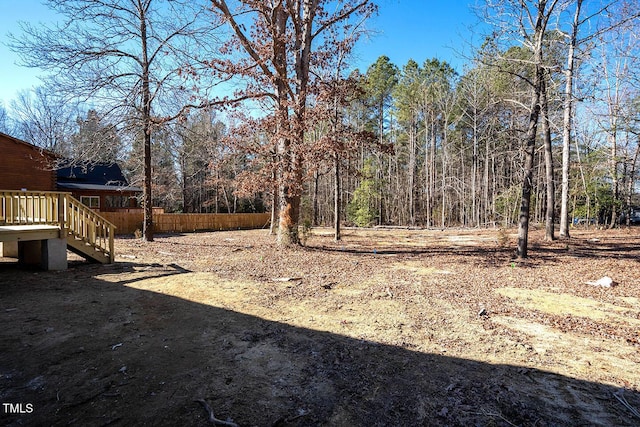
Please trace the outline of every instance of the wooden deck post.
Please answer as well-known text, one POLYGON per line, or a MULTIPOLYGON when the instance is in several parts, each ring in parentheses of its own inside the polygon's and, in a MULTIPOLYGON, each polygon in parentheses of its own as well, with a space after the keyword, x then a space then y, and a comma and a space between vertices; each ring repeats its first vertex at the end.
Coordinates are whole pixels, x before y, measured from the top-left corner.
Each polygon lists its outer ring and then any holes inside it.
POLYGON ((60 229, 60 238, 66 239, 67 236, 66 217, 65 213, 67 205, 67 199, 65 193, 58 194, 57 207, 57 218, 60 229))
POLYGON ((110 263, 114 263, 115 259, 114 244, 114 236, 116 227, 112 225, 108 227, 109 239, 109 253, 110 263))

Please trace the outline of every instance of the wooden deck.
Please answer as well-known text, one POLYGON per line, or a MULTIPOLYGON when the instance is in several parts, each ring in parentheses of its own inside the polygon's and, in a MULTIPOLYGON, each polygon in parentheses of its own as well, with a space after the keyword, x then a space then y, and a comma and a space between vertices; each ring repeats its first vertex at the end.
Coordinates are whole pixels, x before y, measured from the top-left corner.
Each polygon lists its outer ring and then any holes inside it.
MULTIPOLYGON (((0 242, 17 242, 21 245, 29 245, 28 251, 38 254, 37 242, 41 242, 42 264, 45 268, 50 264, 47 260, 54 260, 56 265, 61 265, 62 256, 66 267, 66 252, 67 248, 90 260, 105 263, 114 263, 114 238, 116 227, 108 221, 72 197, 70 193, 58 192, 42 192, 8 191, 0 190, 0 242)), ((25 250, 11 251, 24 254, 25 250)))
POLYGON ((0 226, 0 242, 24 241, 43 240, 56 238, 60 238, 60 229, 58 226, 46 225, 17 225, 13 226, 0 226))

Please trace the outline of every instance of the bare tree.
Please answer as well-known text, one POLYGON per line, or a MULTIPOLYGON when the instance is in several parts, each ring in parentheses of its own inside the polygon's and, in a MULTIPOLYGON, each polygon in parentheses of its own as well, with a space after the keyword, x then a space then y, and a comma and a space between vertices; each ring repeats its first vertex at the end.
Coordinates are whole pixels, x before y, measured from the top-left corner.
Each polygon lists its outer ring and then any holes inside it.
MULTIPOLYGON (((570 2, 568 10, 573 9, 573 18, 568 31, 559 31, 567 41, 567 63, 563 72, 565 76, 565 88, 563 96, 563 140, 562 163, 562 185, 560 227, 560 237, 569 237, 569 213, 568 215, 570 164, 570 150, 573 126, 572 122, 574 107, 576 101, 574 92, 576 68, 587 61, 579 61, 578 57, 587 57, 589 49, 594 45, 593 40, 598 39, 622 27, 626 27, 625 31, 633 32, 628 25, 634 22, 640 15, 637 2, 624 0, 610 0, 601 2, 597 4, 588 4, 588 8, 583 8, 584 0, 575 0, 575 2, 570 2)), ((605 49, 609 49, 609 43, 601 43, 605 49)))
POLYGON ((176 136, 172 151, 176 163, 180 172, 180 181, 182 189, 182 208, 184 213, 193 212, 218 211, 218 187, 211 185, 210 169, 216 169, 223 151, 220 141, 225 133, 225 127, 217 118, 212 110, 199 110, 196 114, 192 114, 183 122, 174 123, 173 132, 176 136))
POLYGON ((491 168, 489 159, 491 151, 490 146, 492 138, 490 135, 492 119, 495 115, 497 102, 496 98, 492 92, 489 69, 480 64, 476 64, 479 68, 473 69, 461 78, 458 87, 460 94, 459 98, 463 117, 460 125, 469 129, 472 144, 470 182, 471 215, 471 226, 478 226, 489 223, 493 214, 492 209, 490 185, 491 168), (480 145, 484 139, 484 147, 480 145), (484 156, 482 152, 482 148, 484 148, 484 156))
POLYGON ((546 185, 545 229, 545 239, 549 241, 555 240, 555 190, 552 143, 551 130, 551 122, 549 110, 549 73, 545 72, 542 79, 541 101, 542 125, 542 135, 543 139, 546 177, 545 176, 546 185))
POLYGON ((573 97, 573 87, 574 73, 576 58, 576 48, 578 45, 578 32, 580 27, 583 22, 580 18, 583 0, 576 0, 574 16, 570 32, 567 33, 568 42, 567 65, 564 71, 565 75, 563 131, 562 169, 561 198, 560 227, 559 233, 561 237, 569 237, 568 207, 569 195, 569 177, 572 122, 573 106, 574 102, 573 97))
POLYGON ((236 37, 228 46, 229 50, 238 50, 244 54, 239 60, 217 61, 212 63, 213 68, 226 77, 235 75, 246 78, 248 82, 239 95, 249 98, 270 99, 276 126, 276 151, 279 168, 279 218, 278 241, 281 245, 298 244, 298 231, 303 175, 304 156, 306 151, 305 139, 308 99, 313 91, 315 80, 312 70, 328 56, 336 55, 336 45, 348 48, 355 41, 335 37, 344 33, 331 30, 339 26, 348 25, 353 17, 369 15, 374 10, 370 0, 276 0, 272 1, 238 0, 231 3, 224 0, 211 0, 214 10, 226 21, 236 37))
POLYGON ((521 21, 522 29, 527 29, 526 43, 532 52, 532 63, 535 68, 532 84, 532 97, 528 122, 528 126, 525 137, 525 153, 524 176, 522 190, 522 200, 520 209, 519 220, 517 254, 519 258, 526 258, 528 249, 528 236, 533 166, 533 161, 538 121, 540 112, 540 104, 542 92, 544 88, 543 81, 544 77, 543 56, 544 37, 547 29, 547 24, 551 18, 558 1, 536 0, 533 6, 533 12, 528 9, 522 10, 525 20, 521 21))
MULTIPOLYGON (((345 108, 357 97, 362 95, 360 73, 352 73, 349 77, 345 77, 351 46, 365 31, 363 27, 364 21, 368 16, 364 15, 363 20, 352 27, 345 27, 346 31, 340 38, 349 42, 338 44, 334 55, 328 56, 322 65, 324 69, 320 81, 320 94, 325 94, 325 108, 320 108, 320 113, 323 117, 327 111, 329 128, 326 148, 323 143, 320 149, 324 152, 328 151, 333 158, 334 188, 334 240, 341 241, 342 191, 341 182, 342 178, 341 167, 343 157, 348 156, 359 146, 359 142, 366 139, 365 132, 360 132, 344 119, 345 108)), ((317 212, 317 206, 314 206, 314 217, 317 212)), ((313 198, 317 204, 317 196, 313 198)))
POLYGON ((518 75, 530 86, 531 96, 526 127, 523 138, 524 158, 522 192, 518 225, 518 239, 516 253, 519 258, 527 258, 531 196, 533 183, 534 156, 538 125, 541 109, 541 101, 545 71, 544 56, 545 39, 549 23, 556 11, 560 0, 535 0, 529 1, 500 0, 487 2, 489 13, 498 13, 494 17, 496 25, 512 44, 519 37, 523 45, 530 53, 529 58, 524 61, 529 68, 533 68, 532 76, 518 75))
MULTIPOLYGON (((316 145, 316 169, 323 161, 330 160, 333 171, 333 213, 334 237, 336 241, 341 240, 342 192, 342 182, 343 160, 352 157, 360 146, 371 146, 376 142, 374 133, 357 129, 354 124, 346 120, 347 109, 357 96, 362 96, 361 80, 359 75, 352 75, 342 80, 337 73, 324 85, 318 97, 313 113, 324 129, 316 145)), ((319 175, 316 170, 316 182, 319 175)), ((313 197, 317 201, 317 194, 313 197)), ((314 188, 317 192, 317 183, 314 188)), ((318 210, 315 206, 314 212, 318 210)))
POLYGON ((50 87, 40 86, 31 91, 21 91, 16 99, 11 102, 12 111, 15 122, 15 132, 17 136, 37 146, 64 156, 69 155, 69 140, 75 129, 73 118, 78 114, 75 104, 52 92, 50 87))
MULTIPOLYGON (((594 70, 593 80, 596 86, 596 97, 600 99, 603 107, 600 111, 596 106, 594 117, 606 138, 609 149, 609 175, 612 199, 609 212, 609 226, 614 227, 621 212, 622 199, 621 194, 624 189, 623 183, 627 178, 625 171, 626 165, 625 157, 631 157, 628 149, 629 141, 636 139, 628 134, 630 128, 627 124, 629 113, 634 110, 625 107, 632 104, 637 96, 638 88, 634 75, 637 71, 638 52, 640 48, 640 44, 636 34, 638 22, 634 21, 628 21, 614 26, 607 31, 599 34, 600 48, 594 54, 594 60, 597 64, 594 70)), ((634 9, 626 9, 627 4, 623 4, 617 12, 617 16, 628 16, 638 12, 634 9)))
POLYGON ((0 104, 0 132, 5 133, 5 134, 10 133, 10 131, 9 118, 6 110, 3 104, 0 104))
POLYGON ((114 0, 107 2, 100 0, 45 0, 46 5, 64 18, 64 22, 50 26, 22 23, 22 36, 10 36, 11 48, 20 55, 24 65, 50 71, 56 88, 70 97, 78 98, 119 117, 127 117, 141 136, 144 165, 144 240, 153 241, 151 155, 152 137, 155 125, 179 116, 188 106, 183 105, 179 110, 167 111, 163 107, 176 105, 172 103, 161 104, 161 100, 177 90, 183 92, 188 79, 199 65, 198 55, 206 56, 214 46, 211 21, 205 19, 204 8, 196 2, 185 0, 114 0))

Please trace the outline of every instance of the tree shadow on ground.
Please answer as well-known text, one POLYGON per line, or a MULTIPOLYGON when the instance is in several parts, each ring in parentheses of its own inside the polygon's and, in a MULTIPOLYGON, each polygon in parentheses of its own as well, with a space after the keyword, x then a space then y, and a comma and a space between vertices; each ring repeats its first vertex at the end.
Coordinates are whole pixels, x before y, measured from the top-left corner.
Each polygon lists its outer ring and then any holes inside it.
MULTIPOLYGON (((490 266, 518 261, 520 267, 535 268, 538 264, 517 259, 514 245, 498 245, 494 242, 487 241, 469 245, 460 245, 452 244, 448 246, 438 245, 430 247, 428 242, 422 247, 396 245, 382 246, 359 244, 350 246, 337 242, 328 244, 324 242, 313 243, 305 246, 305 250, 332 253, 343 253, 366 256, 430 256, 463 255, 468 257, 469 262, 490 266)), ((573 238, 569 240, 557 240, 553 242, 532 242, 529 247, 529 260, 541 262, 546 265, 562 264, 562 257, 568 256, 587 259, 600 259, 604 257, 619 259, 627 259, 639 262, 640 244, 636 239, 621 239, 609 238, 614 242, 606 244, 601 244, 590 239, 579 239, 573 238)))
MULTIPOLYGON (((155 291, 132 289, 130 280, 113 283, 99 278, 111 270, 82 264, 66 272, 30 272, 4 267, 0 271, 0 317, 3 327, 0 333, 0 402, 31 404, 31 413, 9 414, 4 406, 0 423, 6 425, 207 425, 207 415, 196 399, 206 399, 220 419, 230 417, 241 426, 290 426, 537 425, 637 425, 639 421, 615 396, 623 396, 632 407, 640 406, 640 394, 635 390, 584 381, 535 369, 448 357, 297 327, 163 294, 161 284, 153 286, 155 291)), ((119 267, 136 271, 145 265, 138 264, 119 267)), ((180 281, 179 267, 171 279, 180 281)))

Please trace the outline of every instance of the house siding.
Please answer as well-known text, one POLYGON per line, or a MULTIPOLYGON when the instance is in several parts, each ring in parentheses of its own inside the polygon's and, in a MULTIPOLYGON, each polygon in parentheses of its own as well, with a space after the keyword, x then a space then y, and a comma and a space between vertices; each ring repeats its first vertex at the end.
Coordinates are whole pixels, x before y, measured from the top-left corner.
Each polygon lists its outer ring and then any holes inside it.
POLYGON ((0 189, 7 190, 48 191, 56 191, 56 173, 52 166, 55 159, 53 154, 20 140, 4 134, 0 134, 0 176, 0 189))
POLYGON ((83 197, 99 197, 100 200, 98 208, 92 208, 96 211, 101 212, 115 212, 137 207, 134 197, 139 193, 130 191, 107 191, 85 190, 63 190, 66 191, 71 191, 73 197, 79 200, 83 197), (107 206, 106 197, 108 196, 116 196, 131 197, 125 207, 113 207, 107 206))

